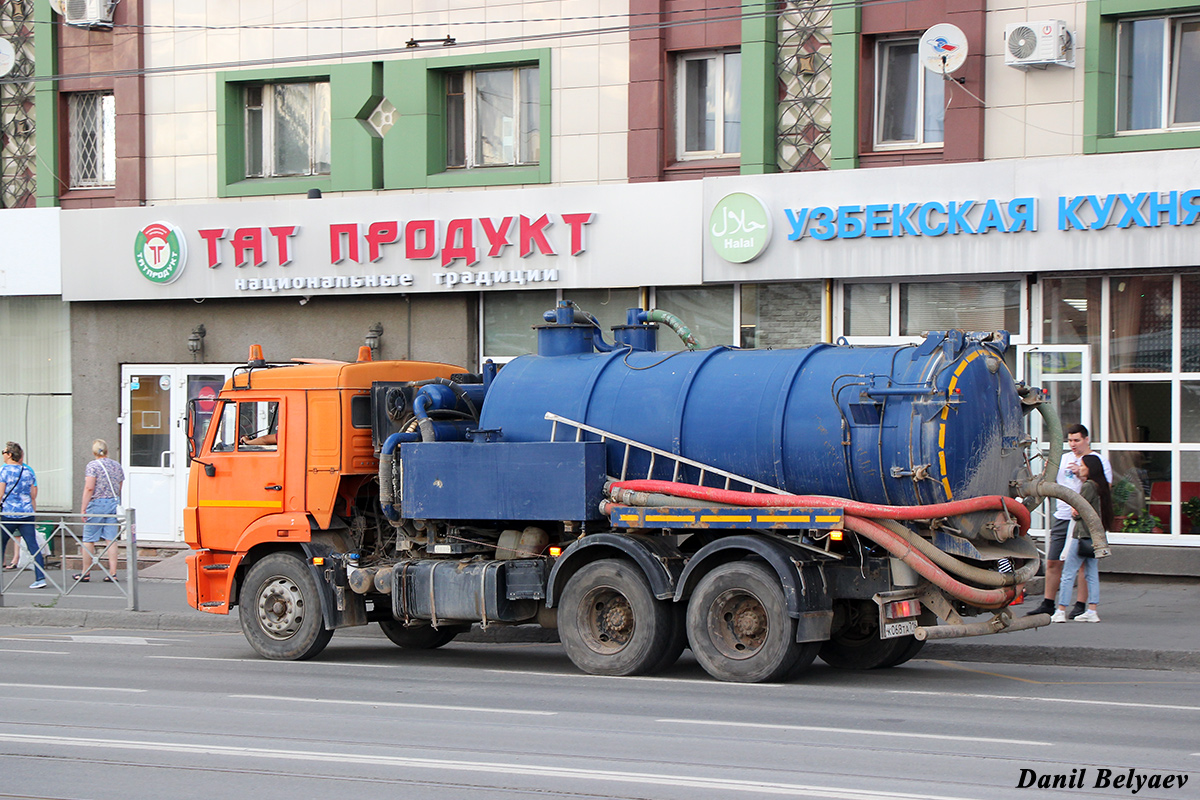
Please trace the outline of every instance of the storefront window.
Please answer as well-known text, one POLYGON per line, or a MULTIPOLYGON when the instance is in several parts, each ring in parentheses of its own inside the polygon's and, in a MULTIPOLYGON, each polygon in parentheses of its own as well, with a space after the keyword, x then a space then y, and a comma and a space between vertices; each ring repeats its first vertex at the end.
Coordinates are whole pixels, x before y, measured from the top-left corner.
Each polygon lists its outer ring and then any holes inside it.
POLYGON ((1072 344, 1091 345, 1092 371, 1098 371, 1100 367, 1100 342, 1102 330, 1101 309, 1101 278, 1068 278, 1063 279, 1043 279, 1043 342, 1050 344, 1072 344))
POLYGON ((1126 277, 1111 279, 1110 301, 1112 310, 1111 339, 1111 371, 1131 373, 1170 372, 1172 368, 1172 277, 1168 276, 1126 277))
POLYGON ((1181 517, 1180 533, 1188 534, 1200 534, 1200 452, 1192 451, 1185 451, 1180 454, 1180 500, 1183 505, 1181 517))
POLYGON ((641 290, 634 288, 622 289, 580 289, 563 291, 563 299, 574 301, 579 308, 595 317, 600 324, 604 341, 612 341, 612 327, 626 324, 626 313, 629 308, 640 307, 641 290))
POLYGON ((742 284, 741 289, 740 346, 746 348, 767 348, 806 347, 822 340, 822 318, 823 288, 821 282, 780 284, 742 284))
POLYGON ((505 359, 536 352, 536 333, 532 327, 543 323, 543 313, 555 307, 557 296, 554 290, 519 291, 485 294, 482 299, 483 317, 483 357, 505 359))
POLYGON ((1181 370, 1185 372, 1200 372, 1200 274, 1182 275, 1181 284, 1181 331, 1182 337, 1181 370))
POLYGON ((872 283, 870 284, 846 284, 843 288, 843 322, 844 334, 848 336, 890 336, 891 304, 891 283, 872 283))
MULTIPOLYGON (((698 338, 700 348, 708 348, 719 345, 729 345, 733 343, 733 286, 715 286, 714 287, 662 288, 656 290, 655 306, 678 316, 683 322, 698 338)), ((685 348, 679 337, 664 327, 660 327, 658 338, 658 349, 665 351, 681 350, 685 348)))
POLYGON ((991 331, 1006 330, 1012 333, 1020 333, 1020 281, 972 282, 949 282, 902 284, 900 288, 900 335, 917 336, 929 331, 956 329, 968 331, 991 331))

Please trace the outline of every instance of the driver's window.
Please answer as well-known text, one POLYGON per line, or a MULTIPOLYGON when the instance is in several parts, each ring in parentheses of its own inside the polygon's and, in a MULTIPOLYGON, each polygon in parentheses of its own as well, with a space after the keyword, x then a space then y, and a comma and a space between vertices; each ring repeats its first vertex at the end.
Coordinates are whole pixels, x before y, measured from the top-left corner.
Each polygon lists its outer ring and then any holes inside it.
POLYGON ((235 449, 237 441, 237 403, 228 402, 223 404, 220 414, 220 420, 216 435, 213 442, 212 452, 227 452, 235 449))
POLYGON ((277 450, 278 401, 252 401, 251 402, 225 403, 221 412, 220 423, 214 441, 213 452, 225 452, 235 450, 260 452, 277 450))

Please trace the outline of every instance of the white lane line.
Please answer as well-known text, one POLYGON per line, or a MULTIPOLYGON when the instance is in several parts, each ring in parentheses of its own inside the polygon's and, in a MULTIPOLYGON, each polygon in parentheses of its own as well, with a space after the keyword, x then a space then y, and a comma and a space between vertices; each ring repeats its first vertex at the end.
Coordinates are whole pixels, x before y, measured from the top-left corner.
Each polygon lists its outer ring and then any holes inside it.
POLYGON ((750 728, 859 735, 905 738, 910 739, 927 739, 994 744, 1011 744, 1035 746, 1051 746, 1054 742, 954 735, 927 734, 915 732, 885 731, 834 727, 732 722, 688 719, 667 719, 654 720, 660 723, 687 725, 750 728))
POLYGON ((916 690, 890 690, 889 693, 934 696, 947 699, 962 698, 1014 701, 1020 700, 1050 703, 1063 703, 1075 705, 1092 705, 1129 708, 1192 711, 1200 711, 1200 706, 1193 706, 1162 704, 1140 703, 1086 699, 1053 698, 1032 696, 1010 696, 964 693, 951 693, 916 690))
POLYGON ((349 765, 368 765, 514 776, 584 780, 742 792, 758 795, 787 795, 834 800, 968 800, 961 797, 941 796, 924 793, 918 795, 887 791, 715 778, 701 778, 692 776, 519 764, 392 756, 193 744, 179 744, 148 741, 10 734, 0 734, 0 741, 36 745, 54 752, 56 748, 70 747, 143 751, 163 753, 300 761, 349 765))
POLYGON ((67 655, 70 653, 66 651, 51 651, 27 649, 1 648, 0 652, 5 654, 12 653, 46 654, 63 655, 67 655))
POLYGON ((299 702, 344 705, 354 705, 378 707, 485 713, 498 713, 514 715, 555 716, 558 712, 479 707, 393 702, 379 702, 322 698, 305 698, 244 694, 228 695, 232 699, 252 699, 292 703, 299 702))
MULTIPOLYGON (((59 685, 24 683, 0 683, 0 688, 57 689, 69 690, 77 692, 82 690, 80 685, 59 685)), ((150 690, 139 688, 107 687, 89 685, 85 687, 87 692, 98 691, 133 693, 145 693, 150 690)))
MULTIPOLYGON (((643 676, 619 676, 595 675, 584 673, 563 673, 546 671, 524 670, 489 669, 485 672, 507 675, 525 675, 543 678, 552 677, 575 679, 618 681, 625 683, 634 681, 653 682, 664 682, 676 684, 689 684, 709 686, 715 685, 705 676, 698 676, 694 678, 682 678, 643 676)), ((739 688, 773 688, 794 687, 794 684, 778 683, 728 683, 723 685, 725 689, 735 686, 739 688)))
POLYGON ((169 656, 162 655, 158 656, 147 656, 147 658, 154 659, 191 661, 212 662, 268 664, 278 666, 285 665, 308 666, 334 666, 340 668, 352 668, 396 669, 398 665, 384 664, 367 664, 348 662, 283 661, 260 658, 237 658, 169 656))

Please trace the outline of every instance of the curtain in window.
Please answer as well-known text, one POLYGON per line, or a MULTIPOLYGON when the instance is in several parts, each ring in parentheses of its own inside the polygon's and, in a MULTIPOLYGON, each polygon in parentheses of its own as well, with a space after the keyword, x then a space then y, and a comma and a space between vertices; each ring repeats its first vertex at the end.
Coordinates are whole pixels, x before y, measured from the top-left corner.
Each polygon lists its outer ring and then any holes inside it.
POLYGON ((1162 90, 1165 18, 1121 21, 1118 31, 1118 130, 1137 130, 1159 128, 1162 124, 1162 90))
POLYGON ((1173 81, 1174 89, 1174 108, 1172 123, 1183 124, 1200 122, 1200 21, 1194 20, 1178 24, 1178 40, 1176 49, 1173 81))
POLYGON ((999 281, 994 282, 972 282, 914 283, 901 285, 900 335, 916 336, 928 331, 955 329, 974 331, 1019 330, 1019 281, 999 281))
POLYGON ((480 71, 475 73, 476 130, 477 138, 477 165, 497 165, 514 164, 515 131, 515 92, 513 69, 504 70, 480 71))
POLYGON ((885 142, 896 141, 915 141, 919 98, 920 67, 917 56, 917 43, 889 44, 885 49, 881 93, 881 107, 880 140, 885 142))

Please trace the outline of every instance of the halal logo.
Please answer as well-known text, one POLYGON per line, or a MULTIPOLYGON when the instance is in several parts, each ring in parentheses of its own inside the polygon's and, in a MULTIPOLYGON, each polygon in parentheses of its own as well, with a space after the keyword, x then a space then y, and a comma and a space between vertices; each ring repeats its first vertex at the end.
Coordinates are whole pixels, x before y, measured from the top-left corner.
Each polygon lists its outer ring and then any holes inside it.
POLYGON ((157 284, 166 285, 178 279, 182 272, 186 263, 186 241, 181 230, 167 222, 155 222, 142 229, 136 237, 134 252, 135 263, 140 273, 147 279, 157 284))
POLYGON ((758 198, 745 192, 736 192, 727 195, 717 202, 710 216, 709 225, 709 238, 718 255, 732 263, 746 263, 758 257, 767 248, 771 233, 771 221, 766 205, 758 198))

